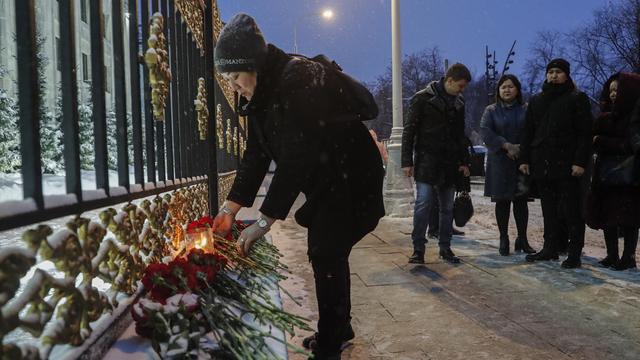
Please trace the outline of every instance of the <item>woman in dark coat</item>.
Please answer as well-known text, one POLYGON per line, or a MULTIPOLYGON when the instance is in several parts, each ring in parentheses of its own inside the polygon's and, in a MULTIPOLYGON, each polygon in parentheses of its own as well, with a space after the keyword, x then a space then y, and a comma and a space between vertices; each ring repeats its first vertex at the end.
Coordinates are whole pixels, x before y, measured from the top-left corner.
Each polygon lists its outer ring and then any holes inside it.
MULTIPOLYGON (((630 121, 635 103, 640 95, 640 75, 627 73, 616 73, 605 84, 600 98, 602 113, 594 122, 593 141, 594 151, 597 156, 587 206, 587 224, 594 229, 603 229, 607 252, 607 256, 599 262, 604 266, 619 270, 623 270, 636 267, 635 256, 638 239, 638 230, 640 226, 640 186, 636 183, 625 181, 616 181, 611 178, 611 164, 617 164, 626 159, 630 159, 634 154, 631 143, 630 121), (624 250, 621 258, 619 258, 618 243, 619 228, 624 236, 624 250)), ((633 175, 635 163, 632 159, 629 164, 629 173, 633 175)))
POLYGON ((521 85, 516 76, 508 74, 502 76, 497 83, 496 102, 487 106, 482 117, 480 125, 482 138, 488 149, 488 153, 484 195, 490 197, 495 204, 495 214, 500 234, 500 242, 499 253, 504 256, 509 255, 509 242, 508 227, 511 203, 513 203, 513 211, 518 234, 515 244, 515 251, 523 251, 527 253, 536 252, 528 245, 527 234, 528 213, 527 196, 515 198, 517 184, 518 172, 516 160, 520 154, 519 145, 525 123, 526 105, 522 100, 521 85))
POLYGON ((313 350, 316 359, 339 359, 342 343, 354 337, 350 322, 350 275, 348 259, 352 246, 376 227, 384 212, 382 195, 383 167, 378 148, 357 115, 346 112, 341 105, 349 101, 338 86, 332 73, 320 63, 300 57, 294 58, 271 44, 267 45, 253 18, 245 14, 238 14, 225 26, 218 39, 215 51, 215 67, 240 95, 240 113, 248 117, 249 128, 248 145, 227 200, 214 220, 214 232, 225 233, 229 231, 235 215, 242 207, 251 207, 272 160, 278 164, 260 210, 261 218, 241 233, 238 245, 242 254, 247 254, 255 241, 265 234, 277 219, 285 219, 299 194, 304 193, 307 202, 294 214, 297 222, 308 229, 308 254, 313 267, 319 312, 318 332, 304 343, 313 350))

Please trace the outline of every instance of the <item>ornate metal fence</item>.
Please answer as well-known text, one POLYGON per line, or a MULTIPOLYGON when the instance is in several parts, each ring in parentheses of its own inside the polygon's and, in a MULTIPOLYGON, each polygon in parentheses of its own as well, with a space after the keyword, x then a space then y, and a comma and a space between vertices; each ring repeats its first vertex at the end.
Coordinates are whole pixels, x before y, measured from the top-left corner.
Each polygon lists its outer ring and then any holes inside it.
POLYGON ((55 357, 63 353, 71 357, 95 358, 98 351, 92 344, 109 345, 104 329, 113 328, 136 295, 138 278, 146 265, 168 255, 180 245, 183 225, 194 218, 215 212, 228 191, 245 144, 246 124, 234 114, 237 98, 214 71, 212 55, 216 36, 222 27, 215 1, 193 0, 110 0, 111 8, 114 107, 116 121, 117 185, 109 182, 105 89, 106 80, 103 39, 106 25, 102 0, 59 0, 60 61, 63 146, 66 195, 44 195, 43 186, 39 102, 36 44, 35 0, 15 0, 17 55, 17 68, 23 191, 23 200, 0 203, 0 231, 34 225, 21 236, 25 245, 0 249, 0 359, 55 357), (76 68, 76 9, 88 7, 91 47, 91 93, 96 190, 83 190, 81 178, 77 73, 76 68), (16 331, 31 333, 33 341, 18 345, 8 338, 16 331), (51 226, 42 223, 74 214, 64 227, 54 232, 51 226), (53 265, 49 272, 35 266, 41 261, 51 261, 53 265), (81 214, 103 208, 95 219, 81 214), (129 59, 125 62, 125 42, 128 46, 129 59), (133 159, 128 158, 131 146, 133 159), (129 173, 131 164, 134 182, 129 173))

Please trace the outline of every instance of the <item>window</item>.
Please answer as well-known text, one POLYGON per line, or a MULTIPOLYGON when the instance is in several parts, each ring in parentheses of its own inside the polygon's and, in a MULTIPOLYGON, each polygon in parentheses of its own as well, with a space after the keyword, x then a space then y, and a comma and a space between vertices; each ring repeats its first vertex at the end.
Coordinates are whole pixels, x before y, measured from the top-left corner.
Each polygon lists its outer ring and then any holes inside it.
POLYGON ((87 17, 88 19, 87 12, 87 5, 86 0, 80 0, 80 4, 81 10, 80 12, 81 16, 81 20, 86 23, 87 23, 87 17))
POLYGON ((55 39, 56 63, 56 67, 58 71, 61 71, 62 69, 61 42, 60 38, 56 37, 55 39))
POLYGON ((88 57, 86 54, 82 53, 82 65, 83 81, 87 81, 86 82, 90 81, 89 72, 89 66, 88 57))

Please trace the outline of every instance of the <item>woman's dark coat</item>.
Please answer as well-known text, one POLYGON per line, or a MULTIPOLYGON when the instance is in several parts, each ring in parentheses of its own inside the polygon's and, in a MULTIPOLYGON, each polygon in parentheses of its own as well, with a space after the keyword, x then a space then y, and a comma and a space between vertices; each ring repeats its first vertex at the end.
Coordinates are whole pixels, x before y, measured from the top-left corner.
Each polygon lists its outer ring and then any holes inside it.
POLYGON ((627 73, 616 73, 605 83, 600 99, 602 112, 594 123, 593 134, 596 139, 594 143, 594 151, 597 156, 590 190, 587 200, 587 214, 586 221, 589 226, 595 229, 600 229, 607 226, 615 226, 636 227, 640 226, 640 189, 639 185, 619 186, 609 186, 602 183, 598 175, 601 164, 600 159, 609 155, 617 155, 630 156, 634 154, 631 141, 630 123, 633 113, 633 108, 640 95, 640 75, 627 73), (618 80, 618 87, 615 105, 611 103, 609 87, 613 80, 618 80))
POLYGON ((360 121, 333 121, 340 111, 333 105, 339 103, 340 90, 327 86, 327 75, 323 66, 310 60, 299 58, 294 59, 273 45, 269 45, 267 60, 262 70, 258 72, 257 87, 250 102, 241 102, 241 113, 249 118, 248 144, 228 199, 247 207, 251 207, 272 159, 277 166, 260 211, 270 217, 284 220, 301 191, 306 195, 306 202, 296 213, 295 217, 299 224, 309 228, 309 256, 314 257, 334 257, 346 255, 353 245, 376 226, 384 211, 382 194, 383 166, 378 150, 366 128, 360 121))
POLYGON ((563 84, 557 84, 544 83, 542 92, 531 97, 526 114, 525 127, 521 144, 521 154, 518 160, 518 164, 529 164, 533 178, 553 181, 570 179, 573 165, 587 169, 591 158, 591 136, 592 118, 590 104, 587 95, 577 90, 571 79, 563 84))
POLYGON ((507 152, 502 147, 504 143, 520 144, 525 122, 526 104, 505 104, 501 101, 487 106, 483 114, 480 124, 480 129, 483 140, 488 149, 487 158, 484 195, 490 197, 494 200, 513 200, 516 186, 518 166, 516 160, 512 160, 507 156, 507 152))
POLYGON ((410 103, 409 113, 405 119, 402 140, 402 153, 401 164, 403 168, 414 166, 414 177, 416 181, 438 186, 445 185, 457 185, 461 177, 458 167, 462 165, 469 166, 468 140, 464 132, 465 124, 464 120, 465 112, 463 96, 451 97, 446 94, 442 84, 443 80, 431 82, 425 89, 420 91, 413 96, 410 103))

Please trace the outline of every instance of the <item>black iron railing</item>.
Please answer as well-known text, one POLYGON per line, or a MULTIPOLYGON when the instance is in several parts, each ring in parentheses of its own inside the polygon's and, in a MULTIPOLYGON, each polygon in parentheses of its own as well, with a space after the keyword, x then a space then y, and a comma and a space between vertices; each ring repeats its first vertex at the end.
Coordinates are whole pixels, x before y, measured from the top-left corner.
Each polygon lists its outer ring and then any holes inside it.
MULTIPOLYGON (((96 190, 89 195, 82 187, 81 174, 78 85, 75 50, 76 46, 75 0, 59 0, 61 90, 63 145, 67 200, 61 205, 43 194, 41 141, 39 137, 41 120, 38 82, 35 10, 35 0, 15 0, 16 22, 20 27, 16 34, 23 191, 23 201, 0 204, 4 209, 0 216, 0 231, 129 201, 205 181, 209 184, 210 212, 216 213, 218 205, 218 157, 237 166, 237 154, 219 154, 225 151, 216 146, 216 95, 222 92, 215 78, 212 58, 214 41, 213 9, 216 1, 206 1, 203 13, 204 41, 200 49, 192 31, 172 0, 149 1, 129 0, 127 10, 123 9, 123 0, 112 0, 111 19, 113 39, 112 53, 114 78, 113 94, 116 123, 117 163, 118 184, 109 184, 105 85, 107 80, 105 72, 104 33, 110 29, 103 27, 103 0, 89 0, 89 14, 91 49, 91 96, 94 132, 93 143, 95 154, 96 190), (142 57, 146 50, 150 17, 157 12, 163 13, 165 21, 164 31, 172 76, 166 103, 164 122, 153 119, 148 71, 142 57), (207 141, 199 140, 194 103, 199 78, 205 79, 209 112, 207 141), (125 39, 128 39, 129 59, 125 59, 125 39), (130 179, 129 164, 133 165, 133 184, 130 179), (131 126, 132 130, 130 139, 126 130, 131 126), (132 145, 132 160, 128 150, 132 145), (127 64, 130 76, 126 78, 127 64)), ((226 102, 223 119, 232 118, 234 126, 238 127, 238 118, 233 112, 234 104, 226 102)))

